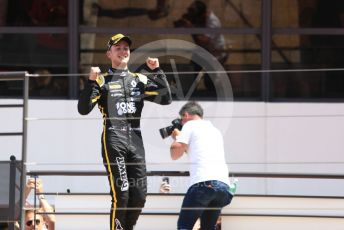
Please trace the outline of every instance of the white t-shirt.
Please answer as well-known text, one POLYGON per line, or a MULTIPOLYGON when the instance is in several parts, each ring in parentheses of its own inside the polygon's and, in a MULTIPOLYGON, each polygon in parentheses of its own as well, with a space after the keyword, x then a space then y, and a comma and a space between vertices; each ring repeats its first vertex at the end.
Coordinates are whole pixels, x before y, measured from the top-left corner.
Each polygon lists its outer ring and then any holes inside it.
POLYGON ((215 127, 214 127, 210 121, 202 120, 192 120, 185 123, 182 129, 181 134, 176 137, 177 142, 188 144, 187 156, 188 155, 190 167, 190 185, 200 182, 211 180, 216 180, 221 181, 229 185, 228 170, 225 157, 222 133, 215 127))
MULTIPOLYGON (((210 38, 211 41, 213 46, 217 49, 224 49, 226 48, 224 35, 222 34, 206 34, 206 36, 210 38)), ((221 22, 220 21, 218 17, 212 12, 210 12, 210 14, 207 19, 206 23, 206 27, 209 28, 222 28, 221 22)))

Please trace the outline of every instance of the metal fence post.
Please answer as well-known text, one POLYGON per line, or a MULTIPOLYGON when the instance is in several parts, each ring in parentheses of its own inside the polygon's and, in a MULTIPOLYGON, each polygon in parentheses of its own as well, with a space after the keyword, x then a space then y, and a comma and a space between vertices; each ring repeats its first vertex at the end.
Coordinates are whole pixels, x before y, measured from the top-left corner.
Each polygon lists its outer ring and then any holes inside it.
POLYGON ((15 198, 16 182, 16 164, 17 164, 15 156, 12 155, 10 158, 10 166, 9 185, 9 213, 8 217, 9 221, 9 230, 15 230, 16 210, 15 198))
POLYGON ((25 192, 24 190, 26 182, 26 175, 27 149, 27 143, 28 119, 27 121, 28 116, 28 112, 29 92, 29 79, 30 75, 26 72, 24 76, 23 103, 23 129, 22 146, 22 150, 21 179, 21 203, 20 228, 21 230, 25 230, 25 212, 24 208, 25 204, 25 192))

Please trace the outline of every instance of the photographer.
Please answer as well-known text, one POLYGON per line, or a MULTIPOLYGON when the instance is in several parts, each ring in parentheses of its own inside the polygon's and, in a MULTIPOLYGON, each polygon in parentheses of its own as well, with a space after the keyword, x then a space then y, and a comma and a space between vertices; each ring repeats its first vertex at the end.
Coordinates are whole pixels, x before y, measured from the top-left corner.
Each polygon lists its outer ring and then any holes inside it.
POLYGON ((179 112, 183 126, 181 131, 175 128, 171 135, 174 140, 170 148, 171 158, 176 161, 186 153, 189 159, 190 169, 190 186, 184 198, 178 221, 178 229, 192 229, 197 219, 200 218, 201 222, 201 229, 214 229, 222 208, 230 203, 233 197, 229 190, 229 185, 228 170, 225 159, 223 139, 222 135, 218 129, 214 127, 210 121, 203 120, 203 109, 197 102, 188 102, 183 106, 179 112))

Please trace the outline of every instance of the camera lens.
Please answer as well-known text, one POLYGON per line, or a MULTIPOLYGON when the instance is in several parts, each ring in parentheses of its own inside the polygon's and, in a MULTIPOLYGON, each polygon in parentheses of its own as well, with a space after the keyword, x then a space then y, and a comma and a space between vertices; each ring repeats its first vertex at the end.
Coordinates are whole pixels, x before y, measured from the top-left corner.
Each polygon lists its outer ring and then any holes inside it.
POLYGON ((163 139, 164 139, 172 134, 173 128, 173 126, 169 126, 164 128, 159 129, 160 134, 163 139))

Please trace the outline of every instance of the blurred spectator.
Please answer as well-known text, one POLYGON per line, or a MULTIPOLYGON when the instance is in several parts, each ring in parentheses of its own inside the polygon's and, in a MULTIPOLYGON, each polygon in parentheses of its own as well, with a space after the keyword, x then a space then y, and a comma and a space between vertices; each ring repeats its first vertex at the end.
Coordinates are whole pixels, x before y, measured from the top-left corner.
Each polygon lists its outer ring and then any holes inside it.
POLYGON ((55 228, 47 228, 45 225, 45 223, 42 215, 37 213, 36 213, 35 209, 29 209, 25 211, 25 230, 50 230, 55 228))
POLYGON ((41 69, 34 72, 34 74, 36 74, 39 76, 37 77, 32 78, 31 87, 31 95, 34 96, 52 96, 55 94, 54 90, 55 92, 54 86, 52 82, 52 77, 50 71, 45 69, 41 69))
POLYGON ((55 230, 55 218, 54 209, 48 202, 43 194, 43 185, 41 180, 36 178, 29 178, 26 185, 24 193, 25 193, 26 200, 25 209, 27 209, 25 213, 25 225, 26 223, 25 229, 30 230, 28 229, 49 230, 55 230), (38 209, 28 202, 27 199, 32 191, 36 191, 38 197, 39 203, 39 207, 38 209), (38 214, 43 213, 45 214, 38 214), (35 227, 36 224, 36 229, 35 227))
POLYGON ((33 96, 46 97, 50 97, 67 96, 68 92, 68 82, 67 78, 55 77, 53 77, 50 71, 46 69, 41 69, 36 71, 33 73, 39 76, 33 77, 30 81, 30 95, 33 96))
POLYGON ((1 222, 0 225, 0 230, 8 230, 8 224, 6 223, 1 222))
POLYGON ((170 4, 169 6, 168 0, 157 0, 156 3, 156 8, 148 11, 148 15, 151 20, 156 20, 165 17, 169 14, 170 8, 170 4))
POLYGON ((161 183, 159 191, 161 192, 159 193, 165 193, 165 194, 170 192, 171 190, 171 186, 170 186, 168 177, 164 177, 161 183))
MULTIPOLYGON (((174 27, 201 28, 221 28, 222 26, 219 18, 215 15, 213 11, 209 10, 206 4, 202 1, 196 0, 189 6, 186 13, 178 20, 174 21, 174 27)), ((196 44, 204 48, 216 57, 219 62, 223 64, 228 59, 228 54, 225 49, 226 49, 226 44, 224 36, 221 34, 208 33, 210 34, 193 34, 192 37, 196 44)))
POLYGON ((32 22, 34 25, 45 26, 67 26, 68 6, 68 0, 33 0, 31 6, 29 13, 31 17, 32 22))
MULTIPOLYGON (((182 17, 174 22, 174 27, 200 28, 220 28, 222 27, 221 23, 219 19, 207 6, 203 1, 196 0, 189 6, 186 13, 182 15, 182 17)), ((228 58, 228 53, 226 49, 227 47, 224 35, 216 33, 210 33, 206 34, 193 34, 192 37, 195 43, 199 46, 205 49, 215 57, 218 62, 222 65, 224 65, 228 58)), ((206 73, 204 76, 204 85, 208 91, 215 92, 214 84, 210 78, 206 73)), ((198 72, 202 70, 202 66, 194 62, 191 63, 194 67, 194 71, 198 72)), ((194 58, 199 54, 193 53, 192 61, 196 59, 194 58)))
MULTIPOLYGON (((28 14, 31 18, 32 24, 36 26, 67 26, 68 18, 68 0, 33 0, 28 14)), ((58 50, 65 50, 67 46, 67 34, 37 34, 38 43, 41 47, 50 48, 58 50)))

